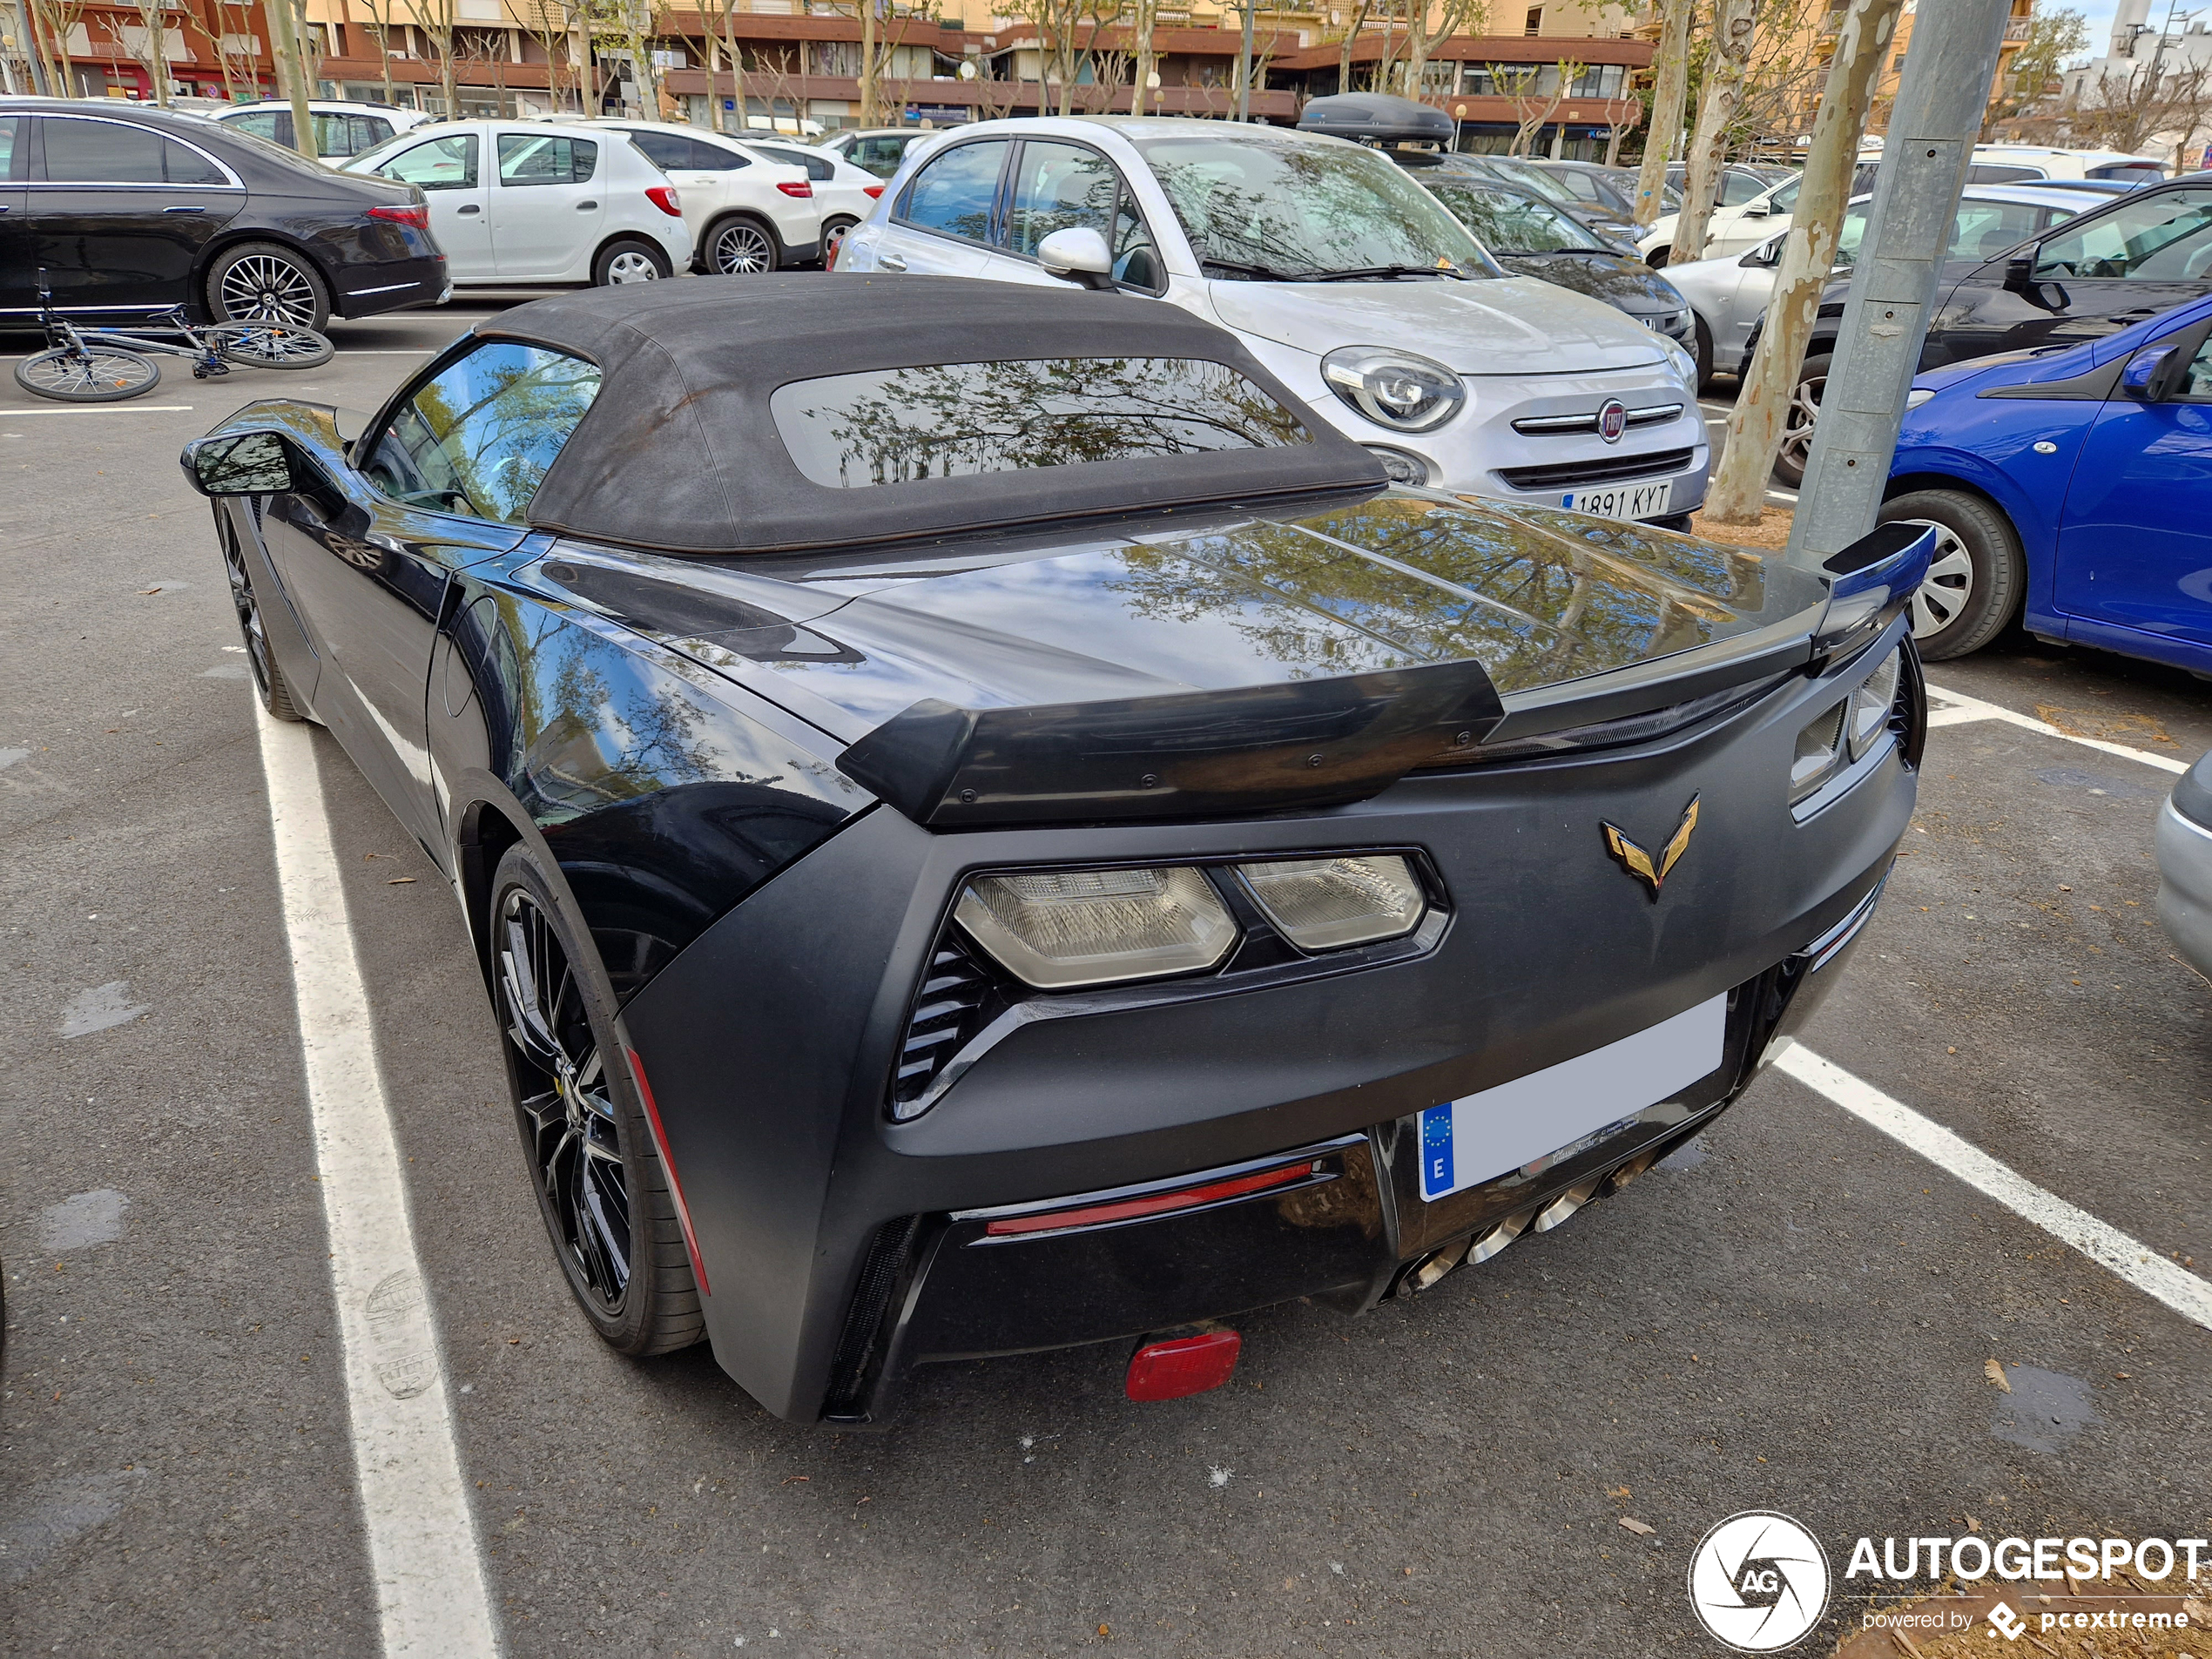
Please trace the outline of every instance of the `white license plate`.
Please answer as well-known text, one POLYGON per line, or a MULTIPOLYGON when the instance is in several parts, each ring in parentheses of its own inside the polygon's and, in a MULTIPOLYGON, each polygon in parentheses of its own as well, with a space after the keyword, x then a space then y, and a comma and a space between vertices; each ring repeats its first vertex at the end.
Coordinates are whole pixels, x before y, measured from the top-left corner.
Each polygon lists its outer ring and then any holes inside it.
POLYGON ((1727 998, 1724 994, 1651 1028, 1521 1078, 1424 1110, 1420 1116, 1422 1197, 1432 1201, 1505 1175, 1597 1130, 1666 1100, 1719 1067, 1723 1057, 1727 998))
POLYGON ((1563 496, 1561 504, 1568 509, 1622 519, 1638 519, 1662 513, 1669 502, 1672 480, 1577 490, 1563 496))

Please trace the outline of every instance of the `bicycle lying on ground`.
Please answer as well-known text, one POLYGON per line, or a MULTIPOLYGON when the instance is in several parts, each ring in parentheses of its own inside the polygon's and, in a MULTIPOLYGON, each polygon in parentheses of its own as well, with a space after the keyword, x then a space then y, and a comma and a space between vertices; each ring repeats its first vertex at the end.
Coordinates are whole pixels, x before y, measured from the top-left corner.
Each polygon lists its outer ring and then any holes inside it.
POLYGON ((288 370, 314 368, 332 360, 334 343, 314 329, 286 323, 246 320, 194 327, 180 306, 154 317, 144 327, 155 334, 183 338, 154 338, 139 329, 82 328, 56 314, 41 273, 41 317, 50 347, 18 362, 13 378, 25 391, 44 398, 78 403, 119 401, 147 394, 159 382, 161 370, 152 354, 189 359, 195 380, 226 375, 233 366, 288 370))

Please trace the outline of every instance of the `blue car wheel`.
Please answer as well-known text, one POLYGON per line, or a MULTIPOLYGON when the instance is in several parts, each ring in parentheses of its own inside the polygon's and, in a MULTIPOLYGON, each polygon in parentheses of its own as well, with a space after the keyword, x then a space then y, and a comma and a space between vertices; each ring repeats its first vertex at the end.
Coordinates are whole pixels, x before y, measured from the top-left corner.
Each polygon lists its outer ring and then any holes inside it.
POLYGON ((2013 618, 2025 585, 2025 563, 2018 536, 2005 516, 1984 497, 1962 490, 1929 489, 1898 496, 1884 504, 1879 521, 1926 524, 1938 531, 1938 545, 1927 579, 1912 604, 1913 632, 1924 660, 1942 661, 1981 649, 2013 618))

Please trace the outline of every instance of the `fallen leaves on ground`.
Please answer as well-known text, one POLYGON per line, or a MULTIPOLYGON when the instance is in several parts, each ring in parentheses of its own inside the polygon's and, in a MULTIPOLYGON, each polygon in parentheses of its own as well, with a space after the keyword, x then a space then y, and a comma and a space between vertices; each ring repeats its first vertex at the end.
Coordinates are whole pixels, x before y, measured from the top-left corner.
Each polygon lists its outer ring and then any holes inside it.
POLYGON ((1768 505, 1763 510, 1759 523, 1755 526, 1724 525, 1710 522, 1703 512, 1692 514, 1691 533, 1723 544, 1750 547, 1765 550, 1780 550, 1787 545, 1794 517, 1791 509, 1768 505))
POLYGON ((2000 1390, 2008 1393, 2012 1392, 2011 1386, 2005 1374, 2003 1366, 1998 1359, 1993 1358, 1986 1361, 1984 1370, 1988 1380, 2000 1390))
POLYGON ((1635 1517, 1621 1516, 1618 1522, 1620 1526, 1640 1536, 1649 1536, 1656 1534, 1656 1528, 1635 1517))
POLYGON ((2153 716, 2135 713, 2107 713, 2101 711, 2069 709, 2060 705, 2037 704, 2034 710, 2035 716, 2067 736, 2117 742, 2149 742, 2178 747, 2177 741, 2167 732, 2161 721, 2153 716))

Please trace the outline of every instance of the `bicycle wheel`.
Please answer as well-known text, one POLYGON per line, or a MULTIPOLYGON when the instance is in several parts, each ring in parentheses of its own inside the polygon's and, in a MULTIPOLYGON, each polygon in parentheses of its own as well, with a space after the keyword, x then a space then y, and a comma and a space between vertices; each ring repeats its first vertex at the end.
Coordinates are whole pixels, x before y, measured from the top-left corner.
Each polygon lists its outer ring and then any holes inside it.
POLYGON ((280 322, 220 322, 204 330, 204 336, 224 360, 244 366, 275 369, 307 369, 324 365, 334 356, 335 346, 326 336, 310 328, 280 322))
POLYGON ((125 401, 151 391, 159 381, 159 366, 152 359, 127 350, 96 345, 82 348, 56 347, 24 358, 15 366, 14 377, 19 387, 37 396, 68 402, 89 403, 125 401))

